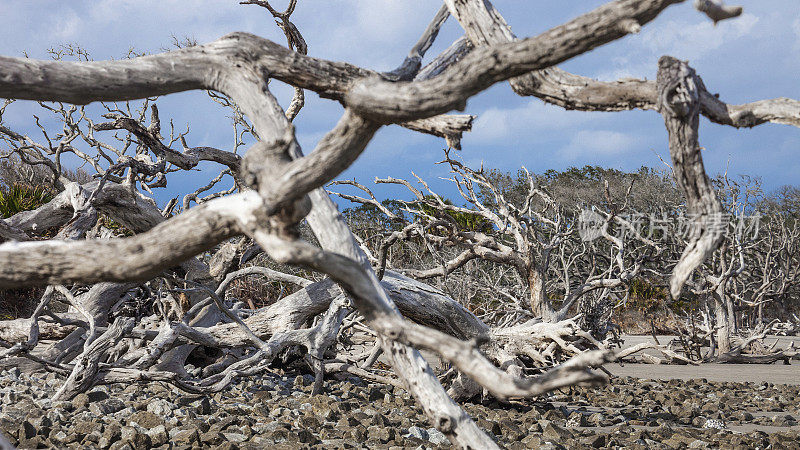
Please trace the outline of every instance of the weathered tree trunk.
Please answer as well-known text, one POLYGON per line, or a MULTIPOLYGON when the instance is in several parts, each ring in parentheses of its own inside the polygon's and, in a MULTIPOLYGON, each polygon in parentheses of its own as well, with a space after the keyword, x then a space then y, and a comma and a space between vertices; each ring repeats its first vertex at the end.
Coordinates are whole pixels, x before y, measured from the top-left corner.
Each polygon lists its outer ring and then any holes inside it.
POLYGON ((527 277, 530 300, 530 304, 531 310, 537 317, 541 317, 542 321, 549 322, 558 321, 557 313, 551 303, 546 290, 546 274, 538 265, 534 264, 528 270, 527 277))
POLYGON ((662 56, 659 60, 659 67, 657 76, 658 92, 658 110, 662 114, 668 132, 670 153, 673 164, 673 173, 677 184, 685 196, 691 227, 687 245, 674 269, 670 282, 670 292, 673 298, 678 298, 685 283, 695 269, 703 263, 719 246, 723 240, 725 227, 720 223, 723 219, 721 206, 714 189, 705 171, 698 139, 698 133, 701 93, 706 91, 702 81, 687 63, 669 56, 662 56))
POLYGON ((716 326, 716 330, 715 334, 716 338, 718 354, 729 353, 732 349, 732 338, 734 334, 733 318, 730 316, 728 306, 726 302, 724 293, 715 291, 712 297, 714 300, 714 310, 716 326))

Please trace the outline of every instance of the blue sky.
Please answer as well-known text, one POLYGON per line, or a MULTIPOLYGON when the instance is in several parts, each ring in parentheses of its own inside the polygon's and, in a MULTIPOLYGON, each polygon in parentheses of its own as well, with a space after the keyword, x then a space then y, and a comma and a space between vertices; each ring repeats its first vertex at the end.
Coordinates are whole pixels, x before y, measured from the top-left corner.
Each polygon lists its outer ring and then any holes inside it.
MULTIPOLYGON (((638 33, 562 64, 566 70, 605 80, 630 77, 654 79, 657 59, 665 53, 688 61, 704 79, 707 88, 731 104, 777 97, 800 98, 800 19, 796 0, 754 0, 737 2, 746 8, 743 17, 715 25, 691 8, 691 1, 673 6, 638 33)), ((465 136, 461 156, 467 163, 513 171, 524 165, 533 172, 590 164, 631 170, 643 165, 661 166, 657 155, 668 158, 666 133, 661 117, 655 112, 596 113, 565 111, 535 99, 517 97, 506 84, 499 84, 470 100, 466 112, 478 115, 473 132, 465 136)), ((115 0, 81 1, 26 0, 1 2, 0 55, 44 57, 46 48, 72 42, 86 48, 94 59, 120 58, 131 48, 154 53, 170 45, 172 35, 192 37, 203 43, 233 31, 246 31, 284 43, 284 39, 265 10, 230 0, 115 0)), ((349 62, 377 70, 390 70, 399 64, 441 3, 417 0, 301 0, 293 19, 303 34, 312 56, 349 62)), ((768 124, 749 130, 738 130, 701 121, 701 143, 708 172, 756 175, 771 189, 786 184, 800 184, 800 128, 768 124)), ((362 157, 342 176, 370 184, 375 176, 409 177, 412 171, 426 179, 438 192, 455 197, 456 191, 439 177, 447 177, 447 169, 433 164, 441 159, 443 141, 396 127, 381 129, 362 157)), ((162 119, 172 119, 178 129, 190 125, 189 144, 230 148, 232 129, 224 111, 201 93, 182 93, 159 100, 162 119)), ((603 3, 598 0, 565 2, 537 1, 499 1, 493 2, 519 37, 534 35, 603 3)), ((306 152, 337 122, 342 110, 338 104, 308 93, 306 106, 296 121, 298 138, 306 152)), ((159 200, 197 188, 217 173, 211 170, 170 178, 170 186, 158 194, 159 200)), ((30 114, 42 112, 29 102, 19 102, 8 109, 5 120, 16 129, 37 135, 30 114)), ((428 57, 434 55, 463 33, 451 17, 428 57)), ((286 106, 292 91, 275 82, 272 88, 286 106)), ((396 187, 375 188, 380 196, 405 194, 396 187)))

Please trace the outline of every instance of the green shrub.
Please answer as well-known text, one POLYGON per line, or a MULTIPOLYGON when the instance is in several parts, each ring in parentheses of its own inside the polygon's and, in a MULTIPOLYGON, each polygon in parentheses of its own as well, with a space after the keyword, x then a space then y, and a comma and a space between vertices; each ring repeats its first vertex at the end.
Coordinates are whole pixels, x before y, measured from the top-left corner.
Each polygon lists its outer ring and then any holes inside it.
MULTIPOLYGON (((51 200, 54 195, 42 187, 36 187, 23 184, 13 184, 7 187, 0 187, 0 214, 1 218, 7 218, 23 211, 35 209, 51 200)), ((19 288, 15 289, 0 290, 0 320, 10 319, 30 316, 34 309, 38 299, 43 294, 43 288, 19 288)))
POLYGON ((6 188, 0 188, 0 215, 3 218, 8 218, 22 211, 31 210, 35 209, 51 200, 53 196, 50 192, 42 187, 32 186, 20 184, 14 184, 6 188))
POLYGON ((112 231, 114 236, 122 236, 129 237, 134 235, 133 231, 130 230, 121 224, 108 217, 104 215, 101 215, 98 220, 98 223, 104 227, 112 231))

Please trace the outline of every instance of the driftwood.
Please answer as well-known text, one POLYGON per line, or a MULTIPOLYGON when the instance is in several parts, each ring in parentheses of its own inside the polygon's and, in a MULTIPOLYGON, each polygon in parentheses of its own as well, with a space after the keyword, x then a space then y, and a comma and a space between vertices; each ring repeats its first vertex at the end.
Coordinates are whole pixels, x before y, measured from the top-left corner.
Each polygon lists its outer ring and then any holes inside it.
MULTIPOLYGON (((326 370, 339 370, 402 385, 414 395, 433 425, 462 448, 495 448, 495 444, 446 391, 417 348, 434 351, 460 372, 452 394, 459 397, 483 389, 499 397, 528 397, 573 384, 604 382, 605 377, 590 370, 615 356, 571 319, 549 322, 532 321, 494 330, 443 293, 387 271, 380 279, 323 187, 352 164, 383 125, 395 124, 443 138, 456 149, 473 116, 445 114, 465 107, 467 99, 499 82, 510 81, 517 92, 567 107, 590 110, 657 109, 666 119, 674 165, 691 210, 705 216, 716 212, 696 143, 698 113, 729 126, 753 126, 767 121, 800 126, 800 103, 783 98, 738 106, 726 105, 707 92, 691 69, 674 59, 661 58, 658 82, 600 83, 561 71, 553 66, 640 29, 676 0, 616 0, 535 37, 517 41, 488 1, 447 0, 397 70, 382 74, 348 64, 309 57, 305 41, 290 19, 296 0, 281 12, 262 1, 243 2, 265 7, 283 29, 289 48, 250 34, 233 33, 207 44, 186 47, 164 53, 114 61, 48 61, 0 56, 0 97, 80 105, 141 99, 191 90, 207 90, 214 99, 237 112, 237 124, 259 140, 244 154, 207 147, 188 147, 183 133, 163 139, 157 107, 134 114, 116 108, 87 130, 72 118, 79 106, 53 106, 69 126, 56 145, 44 145, 3 126, 0 133, 23 162, 44 167, 58 195, 46 205, 1 221, 0 287, 51 286, 32 319, 0 324, 6 336, 4 355, 26 356, 67 377, 55 398, 68 398, 99 383, 166 381, 190 392, 219 392, 235 378, 261 371, 287 348, 305 347, 306 363, 316 375, 315 392, 320 391, 326 370), (304 88, 341 103, 345 113, 306 157, 297 142, 291 121, 302 109, 304 88), (225 168, 211 184, 183 198, 183 211, 175 215, 177 200, 161 210, 141 192, 164 186, 170 171, 191 169, 201 161, 212 161, 225 168), (302 289, 265 308, 255 311, 224 297, 229 280, 246 273, 300 285, 302 289), (370 364, 382 350, 398 378, 394 382, 328 354, 345 328, 359 328, 375 335, 376 347, 362 359, 370 364), (296 266, 327 277, 322 282, 243 266, 256 244, 276 263, 296 266), (466 35, 423 68, 422 59, 450 13, 463 25, 466 35), (75 184, 64 175, 60 159, 63 152, 73 153, 97 171, 99 180, 75 184), (184 360, 196 346, 222 349, 227 355, 196 374, 187 374, 184 360), (284 111, 269 90, 268 79, 282 80, 296 89, 292 104, 284 111), (65 299, 79 315, 58 314, 48 307, 53 290, 65 299), (229 195, 206 193, 227 175, 235 181, 229 195), (40 355, 33 352, 43 333, 62 340, 40 355), (320 245, 312 245, 299 238, 298 225, 305 219, 320 245), (133 235, 123 238, 101 223, 101 215, 115 221, 133 235), (80 138, 98 151, 97 159, 70 145, 80 138), (125 133, 116 147, 98 140, 98 134, 125 133), (548 366, 531 375, 520 361, 523 357, 548 366), (55 229, 55 239, 42 240, 46 231, 55 229), (226 240, 247 237, 232 248, 226 240), (216 253, 205 261, 197 255, 216 253)), ((692 271, 718 244, 716 236, 700 226, 674 279, 675 294, 692 271)), ((697 7, 715 21, 737 15, 719 2, 698 2, 697 7)), ((627 272, 623 266, 615 278, 623 283, 627 272)), ((238 127, 234 150, 242 145, 238 127)))

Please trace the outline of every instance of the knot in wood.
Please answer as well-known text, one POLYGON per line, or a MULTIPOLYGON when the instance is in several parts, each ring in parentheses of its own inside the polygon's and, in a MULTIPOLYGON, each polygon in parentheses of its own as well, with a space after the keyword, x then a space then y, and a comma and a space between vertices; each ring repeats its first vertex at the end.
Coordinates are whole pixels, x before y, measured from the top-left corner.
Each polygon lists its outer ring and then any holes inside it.
POLYGON ((687 117, 696 113, 699 109, 699 103, 701 83, 694 70, 685 62, 669 56, 662 56, 659 60, 658 67, 657 83, 658 91, 657 108, 662 114, 666 112, 679 118, 687 117))
POLYGON ((475 348, 479 348, 484 345, 488 344, 490 342, 490 338, 487 334, 483 333, 478 335, 471 339, 470 340, 470 344, 475 348))
POLYGON ((435 425, 438 430, 446 434, 452 432, 454 425, 454 421, 452 417, 445 414, 441 414, 436 418, 435 425))
POLYGON ((385 336, 390 339, 393 340, 399 340, 402 334, 401 330, 395 329, 390 329, 386 331, 385 336))

